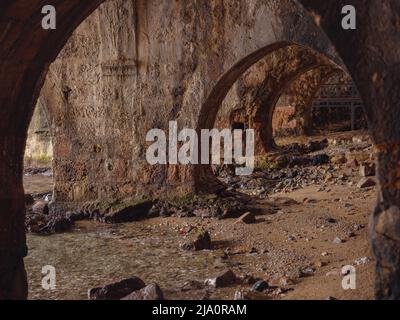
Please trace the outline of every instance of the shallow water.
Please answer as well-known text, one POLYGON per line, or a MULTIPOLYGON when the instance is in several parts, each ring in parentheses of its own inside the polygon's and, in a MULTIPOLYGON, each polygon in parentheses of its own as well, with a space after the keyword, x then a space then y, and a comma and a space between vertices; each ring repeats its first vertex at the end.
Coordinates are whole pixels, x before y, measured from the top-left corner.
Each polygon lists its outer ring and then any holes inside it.
POLYGON ((221 251, 188 252, 181 249, 179 244, 183 238, 176 229, 160 220, 117 225, 105 225, 92 222, 81 222, 73 232, 48 236, 28 235, 29 254, 25 261, 29 279, 29 299, 87 299, 87 291, 91 288, 115 282, 131 276, 138 276, 148 283, 156 282, 160 285, 168 299, 184 299, 201 298, 204 292, 193 292, 181 290, 185 283, 192 280, 202 281, 225 270, 228 262, 223 260, 221 251), (42 288, 42 266, 50 265, 56 267, 56 289, 47 291, 42 288))

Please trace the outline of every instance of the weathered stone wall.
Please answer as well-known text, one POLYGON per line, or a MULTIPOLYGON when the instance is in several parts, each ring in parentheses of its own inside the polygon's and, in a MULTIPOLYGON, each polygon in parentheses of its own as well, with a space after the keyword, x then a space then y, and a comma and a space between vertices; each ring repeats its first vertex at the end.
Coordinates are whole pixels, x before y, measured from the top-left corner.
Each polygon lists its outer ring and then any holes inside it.
POLYGON ((80 205, 86 202, 100 202, 159 196, 172 196, 194 191, 203 185, 194 178, 200 171, 188 166, 149 166, 145 160, 146 144, 145 138, 148 130, 155 128, 168 129, 169 120, 177 120, 180 127, 196 128, 213 126, 213 114, 217 114, 220 102, 212 96, 217 92, 223 98, 232 85, 246 69, 274 50, 292 43, 298 43, 323 53, 334 60, 338 60, 328 41, 308 16, 291 1, 180 1, 108 0, 79 27, 51 68, 41 95, 48 112, 54 144, 55 203, 64 207, 80 205))
POLYGON ((300 130, 301 130, 300 125, 298 120, 293 118, 296 112, 296 110, 294 106, 289 105, 277 104, 274 113, 272 121, 272 125, 274 137, 279 136, 286 136, 295 135, 299 134, 300 130))

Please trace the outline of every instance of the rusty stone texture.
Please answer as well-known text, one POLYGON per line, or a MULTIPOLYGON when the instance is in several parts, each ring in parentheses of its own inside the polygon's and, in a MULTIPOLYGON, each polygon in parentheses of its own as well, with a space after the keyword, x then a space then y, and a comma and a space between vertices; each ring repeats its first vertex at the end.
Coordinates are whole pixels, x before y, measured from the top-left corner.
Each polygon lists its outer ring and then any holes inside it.
MULTIPOLYGON (((180 195, 197 190, 205 186, 193 174, 200 172, 187 166, 149 166, 145 160, 146 134, 150 129, 157 128, 168 130, 168 121, 177 120, 180 127, 199 128, 215 125, 211 123, 201 123, 201 117, 210 113, 204 105, 215 84, 241 60, 245 63, 255 63, 271 51, 270 46, 279 43, 298 43, 305 46, 290 46, 268 55, 263 62, 261 84, 250 79, 256 66, 246 74, 248 87, 259 92, 252 100, 265 96, 264 100, 278 97, 280 87, 294 75, 317 65, 334 63, 326 57, 340 61, 328 41, 305 14, 301 21, 275 15, 277 8, 271 1, 249 3, 244 1, 168 2, 161 6, 158 1, 138 1, 108 0, 76 30, 56 61, 51 66, 40 96, 48 113, 54 144, 54 173, 55 179, 54 210, 73 209, 91 202, 124 201, 136 198, 180 195), (296 32, 284 33, 284 29, 308 30, 298 36, 296 32), (258 49, 263 50, 257 59, 247 57, 258 49), (320 35, 317 42, 310 34, 320 35), (272 72, 274 77, 266 77, 272 72)), ((293 3, 284 0, 279 6, 293 7, 293 3)), ((218 113, 220 106, 216 102, 211 112, 218 113)), ((246 95, 243 85, 239 98, 246 95)), ((266 104, 258 101, 259 109, 266 104)), ((228 96, 225 106, 232 100, 228 96)), ((207 173, 209 180, 215 179, 207 173)))

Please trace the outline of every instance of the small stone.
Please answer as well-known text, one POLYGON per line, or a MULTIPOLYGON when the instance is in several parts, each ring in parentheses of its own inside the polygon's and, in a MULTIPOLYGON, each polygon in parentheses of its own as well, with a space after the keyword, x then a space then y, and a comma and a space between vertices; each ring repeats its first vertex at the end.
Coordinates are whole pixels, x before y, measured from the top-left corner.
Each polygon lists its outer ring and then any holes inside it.
POLYGON ((140 300, 155 301, 159 301, 164 300, 163 294, 161 289, 160 288, 157 284, 151 284, 140 290, 132 292, 132 293, 125 297, 120 300, 140 300))
POLYGON ((191 231, 188 236, 189 238, 182 246, 183 249, 188 251, 193 250, 193 251, 210 250, 212 249, 212 243, 210 235, 208 231, 201 229, 199 230, 198 229, 191 231))
POLYGON ((328 252, 324 252, 320 255, 325 257, 329 255, 329 253, 328 252))
POLYGON ((332 174, 330 173, 328 173, 325 178, 324 182, 327 183, 333 181, 334 178, 332 174))
POLYGON ((372 187, 376 186, 376 181, 374 179, 370 178, 362 178, 357 185, 358 188, 363 189, 372 187))
POLYGON ((234 272, 232 270, 228 270, 215 278, 208 279, 205 281, 205 285, 216 288, 221 288, 230 286, 234 284, 238 281, 238 279, 234 272))
POLYGON ((253 254, 254 255, 259 254, 259 253, 258 249, 253 247, 254 248, 252 248, 249 250, 249 254, 253 254))
POLYGON ((119 282, 101 287, 90 289, 88 293, 88 298, 91 300, 119 300, 128 295, 134 291, 139 290, 145 287, 145 283, 141 279, 136 277, 131 277, 133 278, 126 279, 119 282))
POLYGON ((318 202, 316 199, 313 199, 305 198, 303 201, 304 204, 314 204, 318 202))
POLYGON ((308 267, 306 268, 302 270, 301 269, 301 273, 302 277, 306 277, 313 276, 315 274, 316 270, 314 267, 308 267))
POLYGON ((38 214, 47 215, 49 214, 49 207, 47 202, 43 201, 38 201, 32 206, 32 210, 34 214, 38 214))
POLYGON ((279 279, 279 285, 283 287, 286 287, 294 284, 294 281, 291 279, 287 277, 283 277, 279 279))
POLYGON ((252 291, 259 292, 263 292, 269 289, 269 285, 266 281, 262 280, 260 280, 255 283, 252 288, 252 291))
POLYGON ((375 164, 369 164, 367 163, 360 166, 360 176, 363 177, 368 177, 375 176, 376 172, 376 168, 375 164))
POLYGON ((254 214, 250 212, 248 212, 244 214, 234 223, 236 224, 240 223, 249 224, 254 224, 256 222, 256 218, 254 214))
POLYGON ((355 264, 358 266, 369 264, 371 261, 371 259, 367 257, 365 257, 360 259, 359 259, 355 261, 355 264))
POLYGON ((343 240, 341 238, 337 237, 333 240, 334 245, 335 244, 342 244, 343 242, 343 240))
POLYGON ((322 267, 326 266, 326 263, 320 260, 318 260, 314 262, 315 267, 319 268, 323 268, 322 267))
POLYGON ((353 238, 356 237, 356 233, 352 231, 349 231, 347 234, 347 235, 349 238, 353 238))
POLYGON ((341 276, 341 270, 333 270, 329 271, 326 275, 328 277, 341 276))
POLYGON ((294 280, 298 279, 302 277, 302 270, 299 268, 294 268, 290 270, 286 273, 286 276, 291 279, 295 279, 294 280))
POLYGON ((337 222, 337 220, 333 218, 327 218, 326 222, 327 220, 327 223, 332 224, 336 224, 337 222))

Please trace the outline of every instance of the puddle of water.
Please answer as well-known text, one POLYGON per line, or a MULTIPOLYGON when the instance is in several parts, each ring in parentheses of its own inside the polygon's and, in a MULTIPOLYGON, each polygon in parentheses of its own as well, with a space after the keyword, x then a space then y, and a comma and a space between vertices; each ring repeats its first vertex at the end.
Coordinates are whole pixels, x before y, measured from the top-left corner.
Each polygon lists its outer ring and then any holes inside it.
POLYGON ((202 292, 188 292, 184 292, 180 289, 189 281, 193 280, 202 281, 219 273, 228 268, 227 262, 221 259, 221 251, 186 252, 179 247, 183 237, 175 230, 163 224, 146 221, 135 223, 116 225, 104 225, 93 222, 87 222, 79 223, 78 228, 73 232, 48 236, 28 235, 29 254, 25 261, 29 279, 29 299, 87 299, 87 291, 91 288, 111 283, 133 276, 138 276, 147 283, 155 282, 160 285, 168 299, 195 299, 201 297, 202 292), (42 288, 42 266, 50 265, 56 267, 56 289, 47 291, 42 288))

